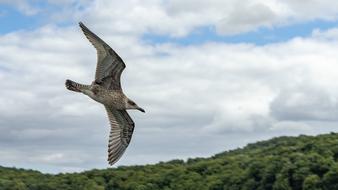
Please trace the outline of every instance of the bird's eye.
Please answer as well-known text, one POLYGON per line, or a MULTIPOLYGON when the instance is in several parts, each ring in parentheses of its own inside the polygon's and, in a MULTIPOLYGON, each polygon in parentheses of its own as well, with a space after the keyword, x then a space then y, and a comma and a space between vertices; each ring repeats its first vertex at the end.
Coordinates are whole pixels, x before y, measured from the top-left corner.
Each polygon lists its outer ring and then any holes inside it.
POLYGON ((133 106, 137 105, 132 101, 129 100, 128 103, 133 106))

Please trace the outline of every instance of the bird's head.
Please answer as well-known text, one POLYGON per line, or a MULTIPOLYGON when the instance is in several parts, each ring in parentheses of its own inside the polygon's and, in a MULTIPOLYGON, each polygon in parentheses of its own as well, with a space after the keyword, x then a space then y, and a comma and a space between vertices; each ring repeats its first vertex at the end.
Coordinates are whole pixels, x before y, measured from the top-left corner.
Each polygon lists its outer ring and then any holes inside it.
POLYGON ((126 109, 136 109, 142 112, 145 112, 145 110, 137 105, 135 102, 129 99, 127 99, 126 104, 126 109))

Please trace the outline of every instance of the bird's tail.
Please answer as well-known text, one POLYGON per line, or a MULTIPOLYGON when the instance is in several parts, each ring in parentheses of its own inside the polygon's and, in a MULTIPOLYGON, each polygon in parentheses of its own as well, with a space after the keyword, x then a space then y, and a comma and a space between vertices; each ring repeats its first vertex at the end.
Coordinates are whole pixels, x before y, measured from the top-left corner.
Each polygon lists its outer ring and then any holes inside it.
POLYGON ((67 79, 65 83, 66 88, 69 90, 77 92, 82 92, 84 90, 89 88, 89 85, 85 85, 77 83, 68 79, 67 79))

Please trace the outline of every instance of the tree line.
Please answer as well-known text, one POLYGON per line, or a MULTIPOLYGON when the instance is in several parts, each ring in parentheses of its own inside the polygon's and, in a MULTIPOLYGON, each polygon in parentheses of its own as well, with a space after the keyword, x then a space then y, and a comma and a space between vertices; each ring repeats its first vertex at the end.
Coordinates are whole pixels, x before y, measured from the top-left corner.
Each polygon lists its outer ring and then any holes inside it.
POLYGON ((0 167, 0 190, 322 190, 338 190, 338 133, 331 133, 314 137, 302 135, 297 137, 280 137, 247 145, 246 147, 224 152, 208 158, 196 158, 185 161, 181 160, 174 160, 151 165, 135 166, 123 166, 112 169, 92 170, 79 173, 71 173, 51 175, 52 174, 44 174, 37 171, 12 168, 0 167))

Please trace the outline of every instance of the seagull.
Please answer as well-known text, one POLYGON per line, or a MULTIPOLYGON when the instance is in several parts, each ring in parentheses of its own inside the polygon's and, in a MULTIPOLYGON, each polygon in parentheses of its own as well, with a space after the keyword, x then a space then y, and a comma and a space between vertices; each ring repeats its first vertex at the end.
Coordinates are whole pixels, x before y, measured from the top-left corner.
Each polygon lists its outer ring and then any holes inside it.
POLYGON ((108 162, 111 166, 120 159, 128 146, 131 140, 135 125, 132 119, 126 110, 129 109, 135 109, 145 113, 145 110, 140 107, 123 93, 120 80, 121 74, 125 68, 125 64, 118 54, 106 43, 90 30, 80 21, 79 25, 87 39, 90 41, 97 51, 97 63, 95 76, 95 80, 89 85, 82 84, 66 79, 65 85, 68 90, 85 94, 94 100, 104 105, 107 113, 111 128, 109 137, 108 150, 108 162))

